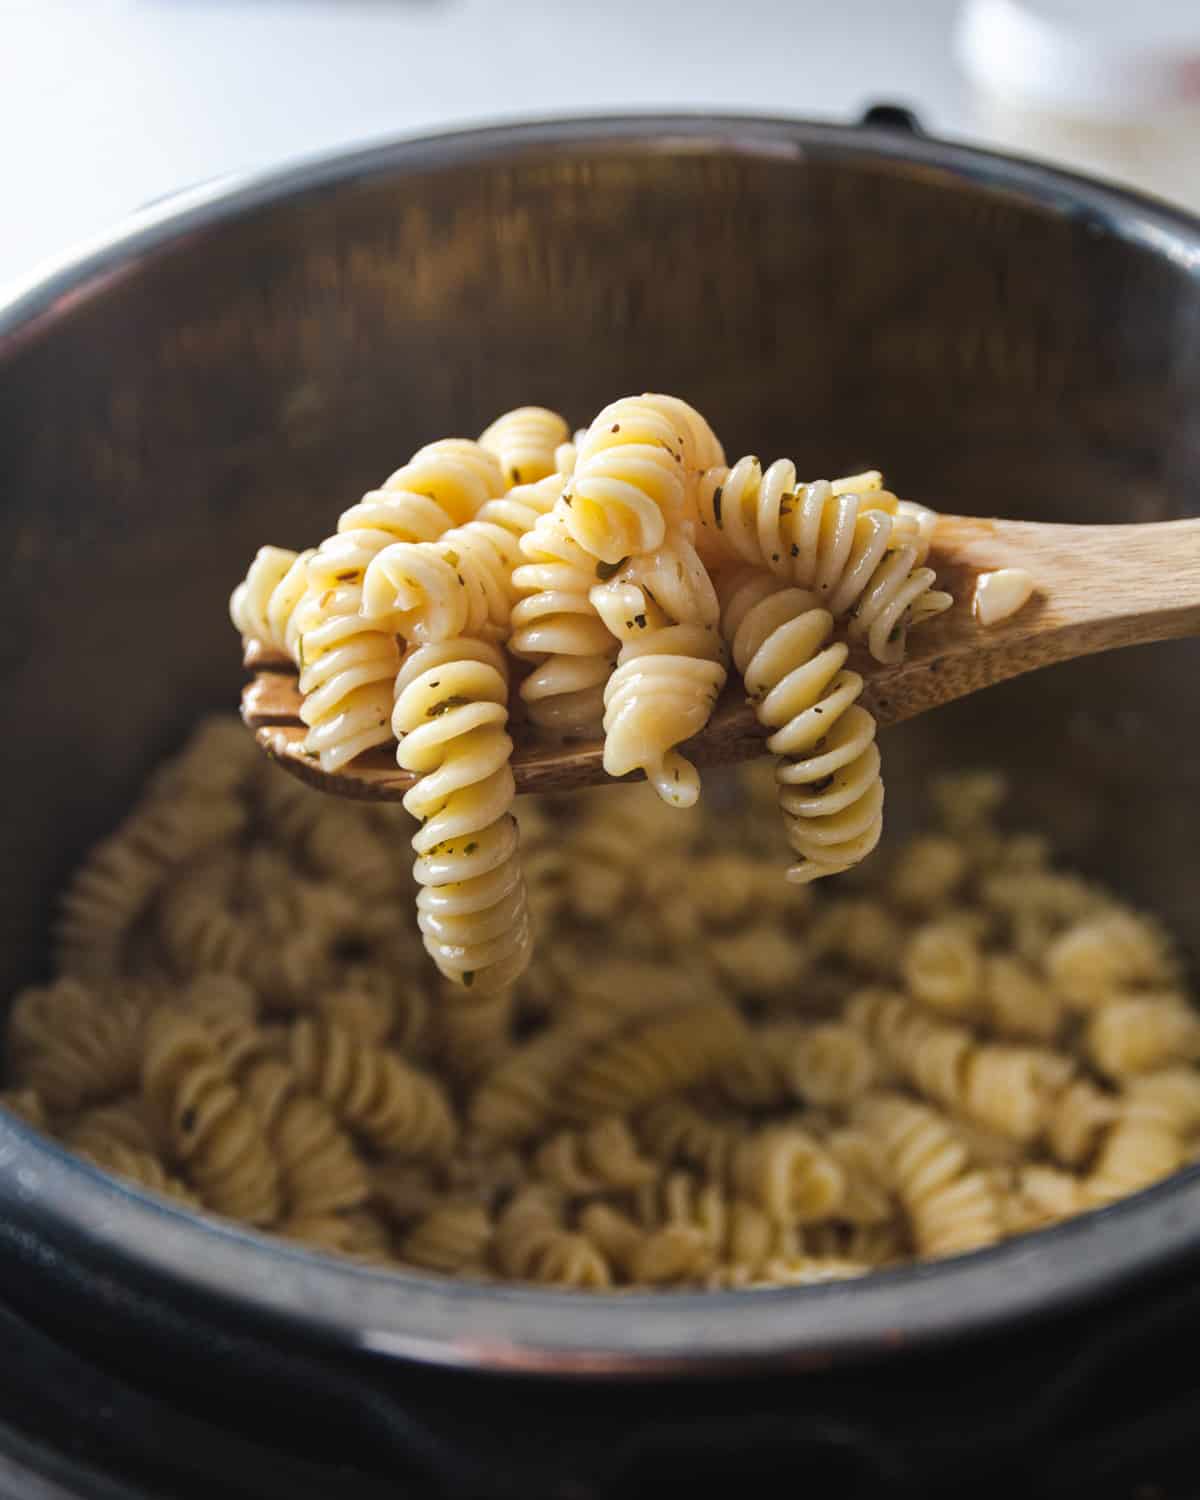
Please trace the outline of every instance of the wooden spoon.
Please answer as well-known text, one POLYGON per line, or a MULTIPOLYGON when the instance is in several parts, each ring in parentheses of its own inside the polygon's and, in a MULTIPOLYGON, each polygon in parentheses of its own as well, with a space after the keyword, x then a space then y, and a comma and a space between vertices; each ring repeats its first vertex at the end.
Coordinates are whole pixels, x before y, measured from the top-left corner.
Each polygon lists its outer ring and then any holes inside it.
MULTIPOLYGON (((911 632, 905 661, 884 667, 855 651, 850 662, 867 680, 861 700, 882 725, 896 723, 998 682, 1055 663, 1124 646, 1200 634, 1200 519, 1136 525, 1086 526, 1035 523, 945 515, 937 520, 931 562, 938 570, 938 584, 954 595, 954 607, 911 632), (992 626, 981 625, 971 605, 979 574, 1014 566, 1027 570, 1035 580, 1034 596, 1015 615, 992 626)), ((242 715, 266 754, 305 782, 325 792, 367 800, 398 801, 416 778, 396 765, 392 751, 381 747, 332 774, 304 754, 295 665, 251 642, 244 663, 254 675, 242 696, 242 715)), ((604 783, 602 742, 546 743, 514 717, 512 767, 519 792, 546 792, 604 783)), ((763 755, 766 732, 760 725, 734 674, 703 733, 681 746, 682 753, 700 767, 737 763, 763 755)))

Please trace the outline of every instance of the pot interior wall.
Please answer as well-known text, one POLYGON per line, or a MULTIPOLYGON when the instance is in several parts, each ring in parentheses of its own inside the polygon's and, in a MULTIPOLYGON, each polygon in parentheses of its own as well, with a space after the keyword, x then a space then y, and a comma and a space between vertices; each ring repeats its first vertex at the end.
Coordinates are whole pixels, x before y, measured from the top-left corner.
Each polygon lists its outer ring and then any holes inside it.
MULTIPOLYGON (((0 362, 0 499, 6 531, 0 685, 8 726, 0 756, 9 805, 3 828, 0 992, 40 970, 52 892, 86 844, 115 823, 147 768, 178 740, 199 710, 234 706, 241 673, 225 600, 258 543, 305 546, 330 530, 335 515, 432 437, 475 432, 507 405, 543 401, 580 423, 612 396, 646 388, 679 392, 708 413, 731 451, 794 456, 802 472, 831 474, 879 465, 897 490, 945 509, 1077 521, 1147 520, 1200 511, 1200 283, 1185 265, 1097 213, 1065 210, 831 131, 795 132, 805 149, 755 148, 755 127, 742 126, 719 148, 693 139, 465 151, 460 164, 404 166, 402 157, 180 236, 60 304, 0 362)), ((1073 854, 1197 938, 1195 809, 1200 803, 1194 644, 1184 643, 1052 670, 886 735, 888 810, 895 830, 910 821, 931 765, 996 764, 1011 770, 1021 819, 1055 831, 1073 854)))

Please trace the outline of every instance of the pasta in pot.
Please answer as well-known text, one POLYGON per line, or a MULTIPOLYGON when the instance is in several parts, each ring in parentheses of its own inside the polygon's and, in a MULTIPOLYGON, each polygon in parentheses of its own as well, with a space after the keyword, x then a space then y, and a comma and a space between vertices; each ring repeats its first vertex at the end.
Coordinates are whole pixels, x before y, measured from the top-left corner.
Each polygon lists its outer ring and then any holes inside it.
MULTIPOLYGON (((418 961, 420 928, 403 922, 407 880, 395 849, 401 817, 348 806, 343 850, 321 799, 245 756, 243 743, 209 722, 182 757, 153 778, 145 805, 126 822, 156 884, 115 945, 97 928, 100 978, 63 977, 17 996, 8 1017, 6 1106, 105 1170, 187 1208, 224 1212, 313 1248, 423 1274, 531 1278, 584 1288, 798 1286, 924 1255, 950 1254, 1059 1222, 1156 1182, 1196 1153, 1200 1129, 1200 1069, 1192 1059, 1194 1017, 1166 936, 1104 892, 1054 868, 1040 841, 996 830, 996 778, 972 777, 937 789, 943 828, 861 874, 849 898, 772 882, 745 849, 768 847, 744 811, 682 820, 645 785, 522 809, 523 831, 550 884, 551 942, 525 981, 488 990, 430 983, 418 961), (1017 948, 1025 921, 1049 936, 1038 949, 1017 948), (937 899, 918 900, 911 881, 924 865, 937 899), (160 818, 168 789, 187 811, 160 818), (357 906, 342 882, 362 883, 357 906)), ((760 775, 743 776, 747 806, 768 812, 760 775)), ((71 955, 86 971, 94 961, 86 942, 71 955)))
POLYGON ((706 419, 679 398, 646 393, 613 403, 570 440, 564 419, 540 406, 507 411, 479 437, 432 443, 341 517, 315 551, 262 548, 229 603, 242 638, 297 665, 309 754, 330 772, 394 738, 398 764, 417 778, 400 810, 328 801, 268 768, 229 722, 208 719, 112 837, 94 850, 62 900, 52 984, 19 994, 9 1015, 3 1107, 129 1182, 327 1252, 417 1271, 581 1288, 806 1286, 918 1257, 960 1254, 1139 1192, 1200 1153, 1200 1027, 1166 934, 1097 885, 1055 867, 1045 838, 999 830, 1003 779, 984 771, 933 782, 938 826, 876 862, 883 803, 880 753, 849 648, 894 663, 911 628, 950 606, 928 563, 936 516, 886 490, 877 471, 802 486, 791 463, 728 465, 706 419), (644 772, 650 785, 515 808, 509 727, 510 655, 531 732, 604 738, 610 775, 644 772), (729 653, 777 758, 720 787, 710 814, 677 817, 698 799, 699 777, 678 748, 705 725, 725 681, 729 653), (777 801, 796 861, 785 882, 767 874, 763 812, 777 801), (818 877, 838 873, 850 895, 829 899, 818 877), (417 854, 409 879, 400 832, 417 854))

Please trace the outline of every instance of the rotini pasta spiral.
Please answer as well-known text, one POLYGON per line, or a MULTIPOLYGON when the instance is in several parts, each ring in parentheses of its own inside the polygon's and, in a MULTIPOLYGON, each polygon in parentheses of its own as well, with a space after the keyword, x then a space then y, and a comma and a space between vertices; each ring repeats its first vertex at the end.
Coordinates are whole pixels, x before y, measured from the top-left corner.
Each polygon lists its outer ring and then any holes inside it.
POLYGON ((426 948, 445 977, 488 994, 511 984, 527 966, 531 952, 531 933, 518 853, 518 827, 510 809, 516 792, 509 763, 512 742, 507 732, 507 680, 504 657, 495 647, 466 638, 411 650, 397 678, 393 722, 398 740, 397 761, 421 777, 404 798, 404 806, 421 824, 415 836, 418 919, 426 948))
POLYGON ((933 589, 936 574, 920 564, 927 552, 932 513, 899 501, 881 487, 881 477, 874 472, 837 481, 798 485, 793 463, 780 459, 764 472, 756 458, 748 455, 728 470, 718 467, 704 474, 699 490, 699 547, 706 560, 765 568, 783 582, 812 593, 815 601, 837 618, 850 617, 849 637, 864 642, 875 660, 892 663, 903 658, 908 627, 950 608, 951 596, 933 589))
POLYGON ((1056 1160, 1067 1166, 1076 1167, 1086 1164, 1092 1157, 1105 1131, 1119 1115, 1119 1104, 1115 1097, 1102 1091, 1086 1078, 1078 1078, 1068 1084, 1054 1101, 1047 1128, 1047 1142, 1056 1160))
POLYGON ((568 527, 572 536, 585 552, 611 566, 630 556, 651 552, 662 546, 668 529, 688 519, 694 477, 700 469, 724 462, 720 444, 700 414, 677 398, 651 394, 620 399, 601 410, 576 446, 575 466, 571 479, 568 527))
POLYGON ((700 793, 697 770, 674 748, 705 727, 726 678, 721 640, 717 627, 719 609, 713 587, 693 548, 682 534, 672 534, 655 554, 634 559, 615 579, 591 589, 590 600, 611 633, 623 644, 604 692, 605 772, 617 778, 640 768, 663 801, 680 808, 694 805, 700 793))
POLYGON ((370 618, 368 578, 376 557, 395 546, 422 546, 468 520, 487 500, 504 492, 495 458, 465 440, 449 440, 423 448, 383 486, 341 516, 336 534, 321 544, 306 566, 311 600, 300 607, 304 615, 299 630, 301 717, 310 728, 304 746, 327 771, 336 771, 367 749, 389 742, 392 687, 400 661, 395 636, 399 623, 370 618))
POLYGON ((1176 1133, 1159 1121, 1146 1118, 1129 1117, 1119 1120, 1109 1129, 1100 1148, 1093 1170, 1085 1180, 1085 1192, 1090 1203, 1103 1205, 1141 1190, 1169 1175, 1183 1164, 1185 1157, 1182 1143, 1176 1133))
POLYGON ((624 1114, 702 1080, 737 1052, 745 1036, 744 1023, 731 1007, 718 1003, 683 1006, 636 1020, 598 1042, 578 1063, 561 1096, 564 1112, 583 1122, 611 1114, 624 1114))
POLYGON ((614 1267, 632 1282, 653 1286, 693 1280, 704 1275, 713 1261, 713 1249, 706 1234, 700 1227, 683 1223, 669 1223, 647 1231, 626 1214, 609 1204, 598 1202, 586 1206, 579 1215, 579 1228, 614 1267))
POLYGON ((783 1048, 780 1061, 787 1081, 795 1095, 820 1107, 845 1107, 868 1091, 876 1078, 877 1064, 871 1049, 852 1026, 832 1022, 801 1029, 783 1048))
POLYGON ((948 1122, 931 1109, 892 1095, 874 1095, 861 1102, 854 1112, 859 1123, 878 1138, 886 1152, 895 1187, 909 1217, 915 1242, 921 1252, 932 1257, 955 1254, 996 1242, 1002 1234, 999 1199, 993 1183, 983 1172, 968 1170, 969 1153, 948 1122))
POLYGON ((363 612, 378 619, 386 619, 408 642, 431 643, 463 635, 494 639, 507 638, 515 595, 512 575, 520 560, 520 539, 551 509, 563 490, 564 476, 552 475, 534 484, 521 486, 483 506, 472 520, 445 533, 436 541, 417 544, 397 543, 380 551, 366 571, 363 587, 363 612))
MULTIPOLYGON (((1086 914, 1096 901, 1095 894, 1080 882, 1069 880, 1047 891, 1046 878, 1032 890, 1028 881, 1012 893, 1015 899, 1045 907, 1057 893, 1057 909, 1069 923, 1045 953, 1044 964, 1050 982, 1073 1010, 1090 1010, 1103 1005, 1116 996, 1146 985, 1170 984, 1175 976, 1162 936, 1150 922, 1130 912, 1115 911, 1086 914)), ((990 882, 989 895, 996 900, 998 881, 990 882)))
POLYGON ((15 1076, 34 1090, 51 1112, 68 1115, 86 1106, 111 1101, 137 1085, 141 1060, 144 1016, 140 1006, 128 1000, 112 999, 69 979, 44 989, 26 989, 15 998, 8 1020, 8 1048, 15 1076))
POLYGON ((731 1182, 743 1196, 758 1204, 773 1221, 785 1225, 812 1223, 836 1217, 844 1199, 846 1176, 835 1157, 806 1131, 786 1125, 768 1126, 738 1145, 731 1160, 731 1182))
POLYGON ((164 1008, 149 1020, 141 1072, 143 1095, 150 1117, 208 1206, 252 1224, 270 1224, 278 1217, 280 1206, 279 1170, 256 1116, 240 1096, 203 1025, 164 1008))
POLYGON ((980 944, 967 926, 950 917, 919 926, 909 941, 902 956, 902 971, 910 993, 923 1005, 948 1014, 959 1015, 971 1012, 980 998, 984 968, 980 944))
POLYGON ((147 1150, 129 1147, 115 1141, 97 1141, 81 1143, 73 1141, 73 1149, 102 1169, 125 1179, 141 1189, 159 1194, 187 1207, 200 1207, 200 1201, 188 1188, 184 1182, 170 1173, 158 1156, 147 1150))
POLYGON ((434 1204, 404 1235, 399 1247, 401 1259, 416 1266, 449 1274, 466 1274, 483 1270, 493 1234, 493 1224, 485 1208, 476 1203, 451 1199, 434 1204))
POLYGON ((410 1159, 443 1159, 452 1149, 457 1131, 445 1092, 436 1081, 405 1064, 395 1055, 367 1046, 337 1024, 304 1019, 293 1024, 290 1041, 292 1062, 301 1085, 323 1100, 349 1129, 359 1134, 376 1149, 410 1159))
POLYGON ((634 1216, 646 1231, 670 1228, 699 1231, 713 1266, 736 1266, 756 1273, 770 1257, 797 1253, 800 1242, 798 1231, 775 1220, 757 1204, 734 1193, 718 1180, 705 1179, 684 1171, 675 1171, 634 1193, 634 1216))
POLYGON ((230 618, 245 640, 254 640, 285 654, 292 661, 299 661, 299 641, 307 611, 299 608, 303 600, 308 604, 308 564, 316 549, 299 552, 268 545, 259 549, 244 580, 235 588, 230 601, 230 618))
POLYGON ((168 1144, 156 1135, 152 1128, 139 1091, 121 1096, 110 1103, 90 1108, 76 1116, 69 1130, 67 1139, 75 1149, 98 1152, 117 1145, 131 1151, 160 1156, 168 1144))
POLYGON ((521 596, 512 609, 509 646, 514 655, 534 664, 519 691, 532 721, 547 732, 590 738, 600 734, 604 711, 604 686, 610 676, 619 646, 588 597, 596 579, 596 562, 571 536, 568 526, 569 509, 562 498, 521 538, 522 563, 512 571, 512 585, 521 596))
POLYGON ((246 1094, 266 1130, 278 1167, 282 1194, 292 1227, 306 1220, 317 1220, 359 1207, 367 1200, 369 1189, 368 1171, 347 1133, 341 1129, 332 1110, 321 1100, 295 1091, 294 1075, 277 1065, 261 1065, 246 1082, 246 1094))
POLYGON ((1030 1143, 1047 1127, 1055 1096, 1068 1082, 1073 1069, 1069 1059, 1045 1049, 980 1042, 967 1027, 934 1021, 902 996, 882 991, 864 991, 850 1000, 846 1017, 872 1041, 888 1064, 910 1085, 934 1102, 962 1116, 975 1125, 1017 1142, 1030 1143))
POLYGON ((848 649, 841 643, 828 644, 834 623, 828 610, 813 607, 813 596, 764 575, 738 570, 721 581, 722 629, 760 721, 773 731, 766 747, 781 758, 776 770, 788 843, 801 860, 787 871, 788 880, 801 884, 846 870, 870 854, 881 836, 884 793, 873 717, 855 701, 864 687, 861 676, 843 668, 848 649))
POLYGON ((490 424, 480 436, 479 445, 498 459, 506 483, 510 486, 530 484, 557 472, 557 451, 568 442, 570 432, 566 421, 558 414, 544 407, 526 406, 506 412, 490 424))
POLYGON ((1162 995, 1143 995, 1111 1000, 1090 1016, 1083 1036, 1088 1055, 1099 1072, 1110 1078, 1120 1078, 1153 1071, 1176 1059, 1197 1057, 1200 1053, 1200 1018, 1181 996, 1169 992, 1162 995))
POLYGON ((747 1126, 735 1118, 715 1116, 711 1110, 703 1110, 682 1097, 670 1096, 657 1101, 638 1117, 636 1128, 639 1138, 645 1147, 664 1165, 695 1167, 711 1178, 720 1178, 725 1174, 734 1151, 745 1135, 747 1126))
POLYGON ((508 1275, 521 1280, 575 1287, 605 1288, 612 1283, 611 1269, 600 1250, 584 1235, 570 1231, 563 1222, 561 1203, 553 1191, 536 1184, 521 1189, 502 1213, 496 1226, 493 1244, 500 1268, 508 1275))
POLYGON ((583 1130, 562 1132, 541 1143, 534 1155, 534 1165, 539 1177, 569 1196, 582 1196, 610 1189, 630 1189, 652 1180, 658 1175, 655 1165, 640 1154, 636 1137, 627 1122, 614 1116, 599 1121, 583 1130))
POLYGON ((1127 1079, 1123 1089, 1124 1103, 1123 1112, 1128 1117, 1155 1118, 1183 1140, 1189 1140, 1200 1128, 1200 1073, 1192 1067, 1180 1064, 1127 1079))
POLYGON ((555 1100, 563 1078, 605 1027, 590 1018, 556 1027, 518 1046, 481 1080, 471 1098, 466 1115, 474 1135, 491 1145, 516 1145, 533 1138, 556 1114, 555 1100))

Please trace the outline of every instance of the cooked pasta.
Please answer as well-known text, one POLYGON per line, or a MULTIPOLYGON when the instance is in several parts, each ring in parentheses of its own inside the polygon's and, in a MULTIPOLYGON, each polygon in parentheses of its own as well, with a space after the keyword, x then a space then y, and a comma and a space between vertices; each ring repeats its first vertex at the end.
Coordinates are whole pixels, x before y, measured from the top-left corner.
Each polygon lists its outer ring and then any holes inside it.
POLYGON ((1087 1052, 1096 1069, 1108 1078, 1119 1078, 1152 1071, 1175 1059, 1200 1057, 1200 1019, 1179 994, 1162 994, 1113 998, 1089 1018, 1084 1035, 1087 1052))
POLYGON ((828 611, 814 606, 815 595, 774 581, 765 575, 736 571, 721 582, 722 628, 760 722, 772 731, 766 747, 779 758, 776 771, 788 844, 800 858, 788 871, 788 879, 801 884, 848 869, 874 850, 882 831, 883 786, 873 717, 855 702, 864 687, 859 674, 843 669, 848 650, 843 643, 828 644, 833 622, 828 611))
POLYGON ((519 689, 531 721, 546 732, 579 737, 598 737, 602 728, 605 688, 620 645, 599 616, 589 596, 596 581, 596 562, 573 538, 568 528, 569 509, 563 497, 520 540, 523 561, 512 572, 512 586, 520 596, 511 611, 509 648, 515 656, 534 664, 519 689))
POLYGON ((299 662, 299 642, 307 611, 308 564, 316 549, 299 552, 268 545, 259 549, 244 580, 235 589, 230 601, 230 619, 246 641, 256 641, 299 662), (307 605, 305 610, 298 609, 302 601, 307 605))
POLYGON ((558 1118, 555 1103, 560 1081, 589 1047, 597 1030, 591 1023, 558 1026, 514 1048, 480 1081, 470 1100, 466 1116, 474 1134, 494 1145, 519 1144, 532 1138, 558 1118))
POLYGON ((405 1234, 399 1245, 400 1259, 415 1266, 451 1275, 483 1270, 493 1233, 493 1224, 485 1208, 477 1203, 449 1199, 434 1204, 405 1234))
POLYGON ((326 1102, 346 1127, 356 1133, 377 1150, 410 1159, 445 1158, 454 1144, 455 1124, 445 1092, 436 1081, 402 1062, 398 1057, 366 1045, 335 1023, 301 1020, 291 1030, 291 1059, 301 1085, 326 1102))
POLYGON ((530 484, 557 472, 557 452, 568 442, 569 430, 567 423, 560 415, 543 407, 525 406, 505 413, 490 424, 480 436, 479 446, 497 458, 507 485, 514 486, 530 484))
POLYGON ((16 996, 9 1016, 8 1043, 13 1074, 19 1082, 33 1090, 51 1113, 70 1114, 85 1106, 113 1100, 137 1085, 141 1060, 144 1017, 140 1007, 130 1001, 110 998, 71 980, 63 980, 47 989, 29 989, 16 996))
POLYGON ((845 1193, 845 1175, 836 1158, 807 1132, 793 1126, 781 1125, 764 1128, 739 1144, 731 1160, 732 1181, 740 1193, 759 1205, 775 1222, 785 1225, 807 1224, 836 1217, 845 1193))
POLYGON ((565 481, 561 475, 552 475, 536 484, 524 485, 484 504, 473 519, 444 533, 436 542, 396 543, 381 550, 367 568, 363 582, 362 607, 364 614, 388 624, 408 642, 429 643, 464 635, 493 639, 507 638, 515 594, 512 576, 520 557, 519 541, 559 498, 565 481))
POLYGON ((657 1175, 656 1165, 641 1154, 635 1135, 624 1119, 613 1115, 581 1130, 562 1132, 545 1140, 533 1154, 534 1169, 540 1179, 555 1186, 568 1196, 583 1196, 610 1189, 631 1189, 653 1180, 657 1175))
POLYGON ((783 1049, 782 1064, 786 1079, 796 1097, 819 1106, 845 1107, 869 1090, 875 1079, 878 1065, 874 1053, 854 1027, 834 1022, 802 1029, 783 1049))
POLYGON ((587 554, 610 566, 632 556, 652 552, 663 545, 668 529, 687 521, 697 472, 725 461, 720 444, 701 415, 678 398, 649 394, 620 399, 601 410, 577 444, 574 468, 569 485, 570 508, 567 523, 571 536, 587 554))
POLYGON ((693 806, 699 795, 699 778, 694 766, 674 748, 705 727, 726 678, 718 621, 719 609, 715 591, 693 548, 682 534, 674 533, 653 553, 636 558, 609 581, 593 587, 589 599, 612 634, 622 643, 616 667, 604 690, 604 769, 615 778, 640 769, 665 803, 680 807, 693 806))
POLYGON ((743 1138, 748 1128, 744 1121, 727 1113, 715 1116, 711 1108, 702 1109, 682 1096, 667 1096, 649 1107, 638 1119, 637 1129, 640 1140, 659 1162, 666 1166, 682 1165, 697 1168, 710 1177, 719 1178, 726 1172, 734 1151, 743 1138))
POLYGON ((983 1172, 968 1169, 969 1153, 949 1123, 934 1111, 896 1096, 880 1095, 867 1098, 855 1111, 859 1125, 880 1138, 897 1192, 906 1211, 918 1251, 932 1257, 956 1254, 996 1242, 1002 1235, 1000 1202, 994 1185, 983 1172))
POLYGON ((141 1070, 143 1097, 152 1120, 206 1206, 254 1224, 269 1224, 278 1217, 280 1202, 279 1169, 256 1116, 234 1086, 211 1038, 201 1024, 166 1009, 156 1013, 148 1024, 141 1070))
MULTIPOLYGON (((18 993, 8 1013, 0 1105, 137 1190, 167 1197, 178 1212, 219 1212, 315 1250, 424 1276, 456 1276, 592 1290, 799 1287, 1033 1232, 1152 1185, 1200 1154, 1200 1051, 1185 974, 1165 933, 1103 889, 1057 867, 1042 838, 999 831, 1000 782, 974 773, 935 787, 939 826, 850 873, 848 893, 773 880, 766 862, 776 781, 762 766, 713 787, 712 811, 683 819, 645 783, 517 807, 543 925, 541 950, 516 983, 464 986, 441 981, 426 961, 405 867, 408 814, 324 800, 258 760, 245 739, 212 722, 154 778, 119 838, 153 877, 110 925, 80 926, 53 979, 18 993)), ((435 645, 412 653, 445 693, 435 645)), ((493 644, 471 641, 467 663, 495 661, 493 644)), ((484 697, 489 736, 506 706, 484 697)))
POLYGON ((421 777, 404 798, 404 806, 420 823, 415 836, 418 920, 427 950, 444 976, 483 994, 511 984, 528 965, 532 947, 525 892, 518 856, 518 826, 511 810, 516 791, 509 763, 512 743, 507 731, 507 673, 501 652, 486 643, 465 638, 412 649, 397 678, 394 717, 399 764, 421 777))
POLYGON ((781 459, 763 471, 757 458, 747 455, 730 468, 710 468, 700 485, 698 546, 706 560, 724 564, 748 564, 808 593, 836 619, 849 618, 849 639, 863 642, 878 662, 894 662, 903 658, 908 628, 951 607, 951 596, 934 588, 935 572, 921 563, 927 550, 928 511, 899 503, 874 472, 829 483, 798 484, 794 464, 781 459))
POLYGON ((652 1229, 642 1228, 627 1214, 607 1203, 596 1202, 587 1205, 580 1213, 580 1228, 624 1277, 634 1284, 657 1286, 692 1281, 705 1274, 712 1261, 713 1251, 702 1229, 691 1225, 671 1223, 652 1229))
POLYGON ((735 1053, 744 1035, 744 1024, 734 1009, 720 1002, 673 1008, 635 1021, 598 1040, 580 1059, 569 1078, 562 1080, 561 1105, 568 1117, 584 1121, 637 1109, 659 1097, 703 1080, 735 1053))
POLYGON ((925 924, 916 930, 907 945, 902 958, 902 971, 909 991, 922 1005, 954 1016, 971 1012, 979 1001, 983 976, 983 959, 979 943, 966 924, 947 918, 925 924))
POLYGON ((397 621, 374 619, 368 609, 370 572, 378 556, 397 547, 421 547, 468 521, 488 500, 504 492, 498 464, 490 454, 464 440, 449 440, 423 448, 383 486, 339 517, 337 534, 324 541, 307 563, 308 594, 297 608, 303 614, 297 631, 302 720, 310 727, 304 746, 327 771, 335 771, 366 750, 389 742, 392 686, 398 668, 397 621))
POLYGON ((846 1015, 875 1045, 887 1065, 922 1096, 983 1129, 1019 1142, 1032 1142, 1047 1126, 1055 1098, 1071 1078, 1071 1060, 1049 1050, 980 1041, 968 1027, 936 1021, 902 996, 882 991, 864 991, 850 1000, 846 1015))
MULTIPOLYGON (((1139 986, 1169 984, 1175 976, 1167 957, 1162 936, 1148 921, 1129 912, 1111 911, 1073 923, 1057 938, 1045 955, 1046 971, 1053 985, 1072 1008, 1091 1010, 1119 994, 1139 986)), ((1082 888, 1075 902, 1061 910, 1064 916, 1083 915, 1096 903, 1092 893, 1082 888)))
POLYGON ((508 1275, 519 1279, 573 1287, 600 1289, 612 1284, 611 1268, 601 1251, 586 1235, 571 1231, 564 1223, 561 1204, 552 1190, 530 1184, 520 1190, 501 1215, 495 1229, 495 1252, 501 1269, 508 1275))

